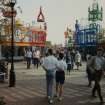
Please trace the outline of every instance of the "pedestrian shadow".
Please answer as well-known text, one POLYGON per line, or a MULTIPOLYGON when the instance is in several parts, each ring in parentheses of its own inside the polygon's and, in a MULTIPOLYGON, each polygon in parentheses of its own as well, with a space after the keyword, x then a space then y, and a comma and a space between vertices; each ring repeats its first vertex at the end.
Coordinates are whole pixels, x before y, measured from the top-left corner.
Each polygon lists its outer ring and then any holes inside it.
POLYGON ((77 105, 105 105, 105 103, 95 102, 86 102, 88 103, 83 103, 77 105))
POLYGON ((1 89, 5 89, 9 88, 9 86, 8 81, 4 82, 0 82, 0 87, 1 89))
POLYGON ((8 105, 49 105, 49 104, 46 97, 32 97, 34 98, 30 98, 20 101, 19 101, 12 103, 8 103, 8 105))
POLYGON ((101 103, 97 98, 93 98, 89 96, 85 96, 87 97, 84 97, 84 100, 82 96, 80 100, 78 100, 78 105, 105 105, 105 103, 101 103))

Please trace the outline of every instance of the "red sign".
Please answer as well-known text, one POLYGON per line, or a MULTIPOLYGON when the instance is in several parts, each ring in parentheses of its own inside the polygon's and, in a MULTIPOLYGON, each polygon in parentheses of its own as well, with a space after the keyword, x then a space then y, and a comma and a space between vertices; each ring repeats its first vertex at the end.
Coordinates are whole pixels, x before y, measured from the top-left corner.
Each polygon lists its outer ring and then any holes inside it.
POLYGON ((65 38, 68 38, 68 32, 66 32, 68 31, 64 32, 65 38))
POLYGON ((35 34, 40 35, 46 35, 46 32, 44 31, 36 31, 32 30, 32 34, 35 35, 35 34))
POLYGON ((12 11, 5 11, 4 9, 3 14, 4 15, 2 16, 7 17, 11 18, 12 16, 15 17, 17 13, 14 9, 13 13, 12 11))

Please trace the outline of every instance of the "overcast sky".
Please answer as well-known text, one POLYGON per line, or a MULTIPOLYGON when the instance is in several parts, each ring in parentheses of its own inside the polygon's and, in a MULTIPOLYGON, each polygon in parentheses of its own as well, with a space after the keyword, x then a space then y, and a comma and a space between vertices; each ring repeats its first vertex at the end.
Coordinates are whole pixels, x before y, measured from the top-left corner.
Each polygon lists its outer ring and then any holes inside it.
MULTIPOLYGON (((32 21, 36 21, 39 11, 40 6, 44 7, 43 8, 45 18, 47 23, 48 31, 48 35, 47 39, 51 41, 53 42, 51 43, 64 43, 64 32, 68 26, 72 29, 74 29, 75 20, 77 19, 82 20, 84 17, 84 20, 88 18, 88 6, 92 4, 93 0, 17 0, 17 6, 20 6, 22 9, 22 14, 18 12, 17 18, 19 18, 26 23, 32 23, 32 21)), ((103 6, 103 10, 104 16, 103 21, 105 21, 105 0, 98 0, 98 1, 100 4, 100 6, 103 6)))

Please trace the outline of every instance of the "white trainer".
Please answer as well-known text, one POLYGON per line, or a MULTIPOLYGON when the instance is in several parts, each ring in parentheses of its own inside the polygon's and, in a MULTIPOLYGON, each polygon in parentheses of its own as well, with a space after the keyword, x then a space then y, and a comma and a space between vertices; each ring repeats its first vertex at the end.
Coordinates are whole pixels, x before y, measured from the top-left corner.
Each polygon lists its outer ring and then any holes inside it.
POLYGON ((61 101, 62 101, 62 97, 59 97, 58 100, 61 101))
POLYGON ((52 104, 53 102, 52 98, 51 100, 50 98, 49 103, 52 104))

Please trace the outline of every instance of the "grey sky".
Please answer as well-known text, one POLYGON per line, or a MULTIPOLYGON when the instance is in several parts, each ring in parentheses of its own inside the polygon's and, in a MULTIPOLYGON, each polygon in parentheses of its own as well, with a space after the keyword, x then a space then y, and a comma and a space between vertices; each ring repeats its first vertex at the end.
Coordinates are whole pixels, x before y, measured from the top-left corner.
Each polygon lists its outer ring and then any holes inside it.
MULTIPOLYGON (((87 18, 88 14, 88 6, 92 4, 93 0, 18 0, 18 5, 22 8, 23 12, 21 15, 19 12, 17 18, 19 18, 26 23, 30 23, 34 20, 36 21, 40 6, 44 7, 43 8, 44 13, 45 17, 48 27, 48 35, 47 39, 52 41, 54 43, 64 43, 64 32, 68 26, 73 29, 74 29, 75 20, 78 19, 87 18)), ((102 5, 103 7, 104 14, 105 12, 105 0, 98 0, 101 6, 102 5)), ((105 13, 104 15, 104 22, 105 20, 105 13)))

